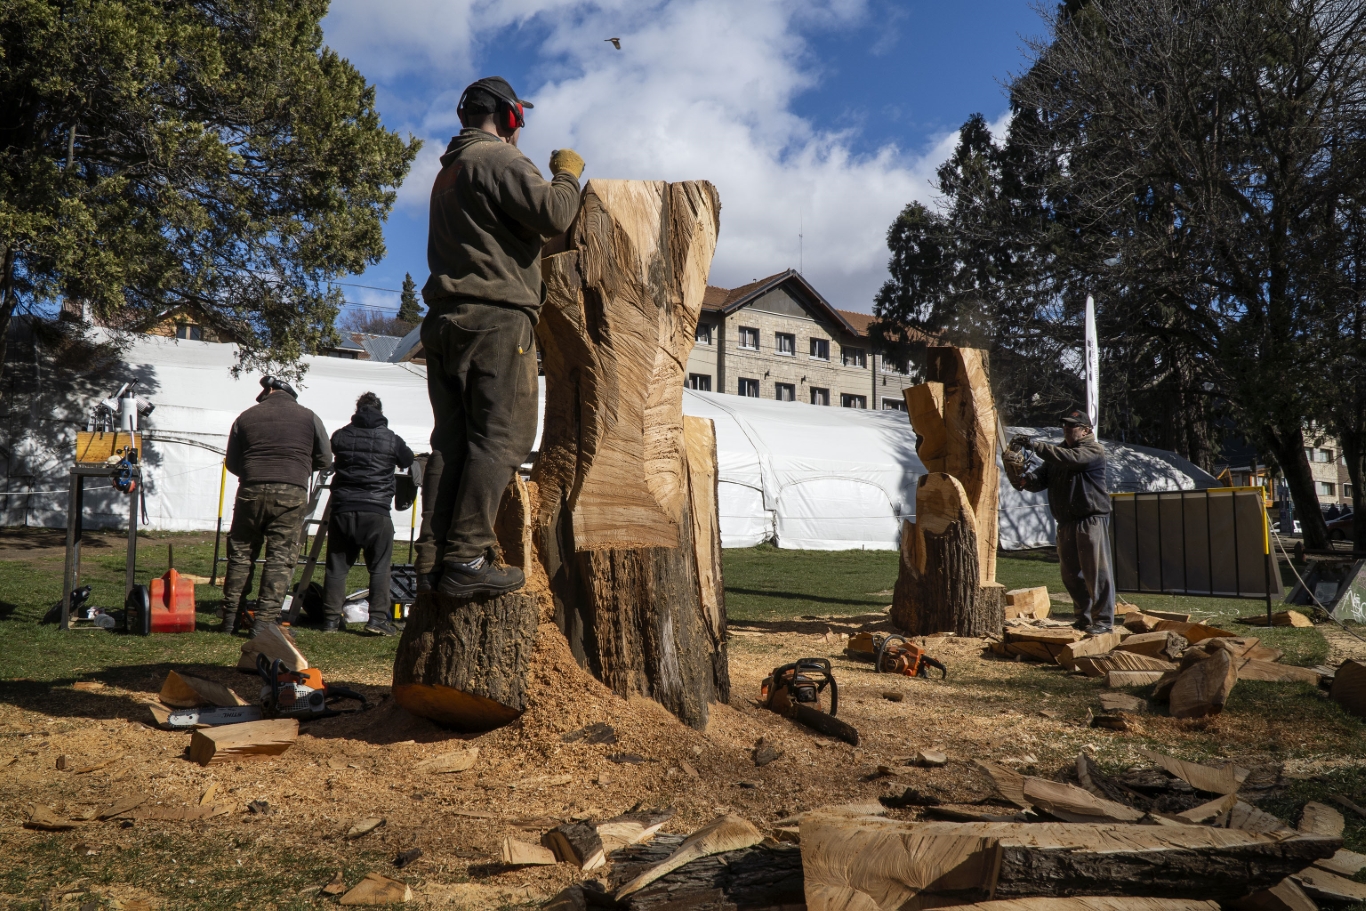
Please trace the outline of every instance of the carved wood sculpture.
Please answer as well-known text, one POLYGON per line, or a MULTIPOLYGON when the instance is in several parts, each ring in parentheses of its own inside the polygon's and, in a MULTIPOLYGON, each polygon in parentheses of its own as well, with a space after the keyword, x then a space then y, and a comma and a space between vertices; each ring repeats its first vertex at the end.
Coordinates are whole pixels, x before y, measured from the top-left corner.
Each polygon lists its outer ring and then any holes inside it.
POLYGON ((947 631, 972 637, 999 631, 1004 621, 1004 587, 995 581, 999 476, 996 463, 997 418, 981 350, 946 347, 927 348, 927 382, 904 390, 912 427, 919 436, 918 453, 928 473, 920 479, 916 501, 916 522, 903 522, 900 566, 891 615, 897 626, 917 636, 947 631))
POLYGON ((618 694, 652 696, 690 726, 705 726, 710 701, 728 699, 724 598, 720 572, 714 435, 710 421, 683 418, 681 407, 684 375, 717 236, 720 198, 708 182, 593 181, 585 187, 583 206, 560 252, 542 260, 548 295, 537 330, 546 381, 546 407, 540 456, 533 477, 539 488, 540 511, 534 520, 535 545, 550 581, 557 620, 577 660, 618 694))

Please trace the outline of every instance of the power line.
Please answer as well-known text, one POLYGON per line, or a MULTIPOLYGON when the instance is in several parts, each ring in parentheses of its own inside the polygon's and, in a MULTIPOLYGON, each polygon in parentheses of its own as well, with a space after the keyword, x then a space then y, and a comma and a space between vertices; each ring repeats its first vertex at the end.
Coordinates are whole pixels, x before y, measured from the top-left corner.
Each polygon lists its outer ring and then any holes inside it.
POLYGON ((402 293, 401 289, 393 289, 345 282, 331 281, 329 284, 373 290, 381 291, 399 294, 402 293))

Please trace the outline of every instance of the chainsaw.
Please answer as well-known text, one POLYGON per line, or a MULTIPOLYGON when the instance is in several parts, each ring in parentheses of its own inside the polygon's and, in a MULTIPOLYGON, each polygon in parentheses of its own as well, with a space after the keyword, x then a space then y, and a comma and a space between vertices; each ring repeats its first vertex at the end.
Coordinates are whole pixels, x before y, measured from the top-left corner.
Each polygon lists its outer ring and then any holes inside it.
POLYGON ((859 741, 858 732, 851 726, 835 717, 838 711, 838 688, 828 658, 803 658, 795 662, 777 667, 761 684, 760 701, 764 708, 856 746, 859 741), (822 705, 823 696, 828 689, 830 706, 827 714, 822 705))
POLYGON ((316 668, 295 671, 287 667, 281 659, 270 660, 263 654, 257 654, 257 671, 265 682, 261 690, 262 711, 266 717, 294 717, 304 720, 331 717, 345 713, 331 707, 329 703, 334 700, 345 699, 359 701, 362 712, 369 707, 363 695, 347 688, 325 686, 320 671, 316 668))
POLYGON ((904 636, 893 634, 878 634, 863 632, 851 637, 845 651, 846 656, 859 660, 871 661, 878 673, 894 673, 912 677, 929 678, 930 668, 938 670, 942 679, 946 679, 947 669, 944 664, 931 656, 921 647, 910 642, 904 636))

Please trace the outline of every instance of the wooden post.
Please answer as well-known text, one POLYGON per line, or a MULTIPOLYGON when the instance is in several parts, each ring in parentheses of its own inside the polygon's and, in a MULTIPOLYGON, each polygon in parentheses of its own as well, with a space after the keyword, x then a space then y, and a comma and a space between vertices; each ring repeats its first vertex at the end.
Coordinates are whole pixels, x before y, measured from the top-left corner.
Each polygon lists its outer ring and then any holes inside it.
POLYGON ((910 421, 919 438, 918 453, 927 471, 917 489, 916 522, 903 522, 900 571, 893 598, 892 619, 901 628, 918 636, 945 631, 973 637, 999 630, 1004 622, 1004 588, 995 581, 999 476, 996 461, 996 415, 985 367, 985 353, 974 349, 934 347, 927 349, 927 382, 904 390, 910 421))
POLYGON ((691 726, 705 726, 709 702, 728 698, 715 481, 715 447, 708 422, 684 422, 681 406, 684 375, 719 228, 719 198, 707 182, 591 181, 585 187, 582 210, 565 238, 565 251, 542 259, 548 295, 537 330, 546 381, 546 407, 541 452, 533 477, 540 491, 534 542, 551 584, 557 621, 578 661, 621 696, 650 695, 691 726))

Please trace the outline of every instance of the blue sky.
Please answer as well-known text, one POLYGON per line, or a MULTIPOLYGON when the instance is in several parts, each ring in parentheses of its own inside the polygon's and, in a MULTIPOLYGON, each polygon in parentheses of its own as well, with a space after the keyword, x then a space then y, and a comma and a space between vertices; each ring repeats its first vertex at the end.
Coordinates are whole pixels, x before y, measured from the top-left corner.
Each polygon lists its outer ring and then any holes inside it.
MULTIPOLYGON (((420 286, 426 277, 426 199, 441 151, 458 126, 453 109, 462 86, 482 75, 500 74, 535 104, 520 146, 543 170, 551 148, 573 146, 587 159, 586 177, 714 181, 722 197, 721 233, 711 283, 732 286, 797 265, 836 307, 870 312, 873 294, 886 278, 885 231, 900 209, 914 199, 931 203, 933 170, 951 150, 957 128, 975 111, 1000 127, 1008 108, 1002 82, 1025 67, 1024 42, 1046 28, 1028 0, 982 0, 970 3, 869 0, 463 0, 335 0, 324 25, 325 38, 377 86, 379 111, 388 127, 426 142, 385 230, 388 256, 353 283, 395 289, 409 271, 420 286), (616 36, 623 40, 620 52, 602 39, 616 36)), ((345 286, 348 301, 396 309, 396 293, 345 286)))

